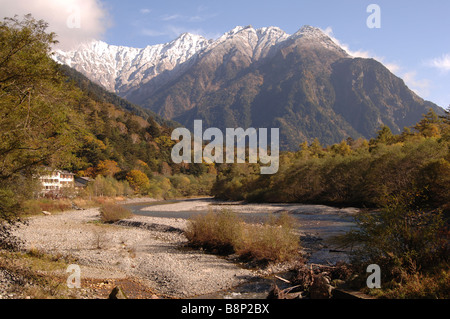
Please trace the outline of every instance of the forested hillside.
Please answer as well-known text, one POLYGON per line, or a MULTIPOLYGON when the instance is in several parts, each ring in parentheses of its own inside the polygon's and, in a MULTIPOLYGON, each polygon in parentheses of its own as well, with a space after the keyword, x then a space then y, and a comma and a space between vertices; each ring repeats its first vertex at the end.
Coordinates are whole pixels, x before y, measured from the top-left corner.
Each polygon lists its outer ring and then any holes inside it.
POLYGON ((450 156, 449 115, 440 117, 431 110, 415 127, 395 136, 386 125, 380 131, 377 138, 370 140, 350 138, 332 146, 322 146, 319 140, 302 144, 299 151, 282 153, 280 164, 280 172, 272 176, 261 176, 256 165, 239 165, 173 164, 170 157, 174 143, 171 139, 172 124, 102 89, 77 72, 57 64, 51 59, 52 47, 55 43, 55 35, 47 32, 47 24, 27 16, 24 20, 6 19, 0 25, 0 178, 2 182, 0 192, 1 212, 5 215, 17 208, 22 198, 29 198, 33 192, 33 178, 41 167, 47 166, 72 171, 78 175, 96 179, 96 194, 113 196, 134 193, 163 198, 191 195, 210 194, 214 182, 213 194, 223 199, 281 202, 303 202, 326 203, 337 205, 382 206, 392 197, 407 192, 418 192, 423 203, 433 208, 442 207, 448 211, 449 196, 450 156))
POLYGON ((90 98, 97 101, 112 104, 118 108, 132 113, 145 119, 150 118, 158 123, 158 124, 168 126, 179 127, 181 124, 168 120, 164 119, 148 109, 145 109, 126 100, 113 93, 109 92, 99 85, 93 82, 81 73, 72 68, 71 68, 66 65, 60 65, 62 72, 80 89, 90 98))
POLYGON ((280 171, 274 176, 260 176, 258 166, 244 164, 220 167, 213 193, 221 199, 275 202, 327 203, 334 205, 356 205, 362 207, 383 207, 395 198, 407 198, 420 208, 436 209, 441 208, 449 213, 450 207, 450 114, 440 117, 431 110, 414 128, 407 128, 400 134, 394 135, 387 126, 383 127, 376 138, 369 140, 361 138, 357 140, 348 139, 332 146, 323 146, 317 138, 312 144, 303 143, 298 151, 283 153, 280 159, 280 171))
POLYGON ((181 166, 172 164, 170 157, 172 124, 102 89, 74 71, 59 65, 51 59, 52 47, 55 43, 56 34, 47 33, 48 24, 28 16, 22 20, 7 17, 0 25, 0 181, 0 209, 3 217, 13 215, 23 200, 31 197, 38 186, 35 178, 42 166, 69 170, 79 175, 96 179, 96 190, 102 195, 120 195, 124 192, 129 193, 147 194, 158 197, 189 195, 208 192, 215 175, 206 174, 209 169, 203 165, 181 166), (197 186, 189 187, 190 182, 197 186))

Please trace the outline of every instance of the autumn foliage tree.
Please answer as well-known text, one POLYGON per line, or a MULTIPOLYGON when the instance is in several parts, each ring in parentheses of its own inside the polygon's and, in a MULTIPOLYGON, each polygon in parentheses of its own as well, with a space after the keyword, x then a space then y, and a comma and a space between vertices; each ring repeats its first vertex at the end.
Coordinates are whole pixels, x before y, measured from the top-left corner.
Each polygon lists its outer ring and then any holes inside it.
POLYGON ((149 189, 150 185, 150 181, 146 174, 139 170, 133 170, 128 173, 126 178, 131 187, 133 188, 135 192, 139 194, 143 194, 149 189))
POLYGON ((100 162, 97 166, 96 170, 98 174, 107 177, 105 176, 109 176, 111 177, 120 172, 121 170, 117 162, 110 160, 106 160, 104 161, 100 161, 100 162))
MULTIPOLYGON (((50 58, 51 46, 56 43, 55 34, 46 32, 48 25, 43 21, 37 21, 28 14, 22 21, 17 18, 5 18, 0 24, 0 170, 1 192, 14 198, 21 193, 11 189, 19 178, 31 177, 41 164, 63 165, 71 161, 72 150, 79 145, 78 132, 82 131, 83 127, 78 115, 71 110, 71 103, 74 98, 71 91, 67 89, 67 83, 64 78, 59 72, 57 64, 50 58)), ((5 208, 1 213, 3 218, 9 209, 5 208)))
POLYGON ((219 198, 229 200, 244 200, 277 202, 316 203, 325 203, 335 205, 354 205, 364 207, 385 207, 388 198, 410 190, 417 189, 424 193, 423 205, 425 209, 441 208, 450 215, 450 132, 449 112, 445 117, 439 117, 431 109, 417 125, 411 128, 406 128, 402 134, 394 135, 388 126, 382 126, 373 139, 369 141, 362 139, 344 141, 324 148, 316 138, 310 145, 306 142, 300 145, 300 151, 282 154, 280 161, 280 171, 272 176, 261 176, 253 172, 248 164, 221 165, 212 193, 219 198))

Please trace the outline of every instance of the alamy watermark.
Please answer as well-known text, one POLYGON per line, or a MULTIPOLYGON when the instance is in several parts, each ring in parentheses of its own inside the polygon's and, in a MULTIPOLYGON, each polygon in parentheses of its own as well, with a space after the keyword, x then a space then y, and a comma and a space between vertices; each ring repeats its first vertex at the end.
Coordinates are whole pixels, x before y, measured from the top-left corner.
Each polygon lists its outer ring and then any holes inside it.
POLYGON ((81 27, 81 11, 80 7, 76 5, 71 5, 73 6, 68 7, 67 11, 70 15, 68 17, 66 21, 66 24, 69 29, 80 29, 81 27))
POLYGON ((246 163, 246 156, 248 150, 248 163, 255 164, 259 162, 261 164, 261 174, 268 175, 277 173, 279 169, 279 128, 272 128, 270 131, 270 153, 268 146, 269 133, 267 128, 262 128, 258 129, 252 128, 245 130, 242 128, 227 128, 225 135, 219 128, 210 128, 203 132, 203 124, 202 120, 194 120, 194 131, 193 148, 191 133, 187 128, 178 128, 173 131, 171 139, 179 142, 172 148, 172 159, 175 164, 192 163, 192 147, 194 152, 193 157, 194 163, 225 163, 229 164, 236 163, 246 163), (203 141, 211 141, 204 148, 203 141))
POLYGON ((381 27, 381 9, 379 5, 375 4, 370 4, 367 8, 367 13, 371 13, 367 19, 366 23, 368 28, 373 29, 380 29, 381 27))
POLYGON ((70 274, 67 280, 67 286, 70 290, 75 288, 80 289, 81 287, 81 267, 75 264, 71 264, 73 265, 69 265, 66 271, 66 272, 70 274))
POLYGON ((368 288, 371 289, 380 289, 381 287, 381 269, 379 265, 373 264, 369 265, 367 269, 367 273, 371 273, 371 274, 367 279, 366 283, 368 288))

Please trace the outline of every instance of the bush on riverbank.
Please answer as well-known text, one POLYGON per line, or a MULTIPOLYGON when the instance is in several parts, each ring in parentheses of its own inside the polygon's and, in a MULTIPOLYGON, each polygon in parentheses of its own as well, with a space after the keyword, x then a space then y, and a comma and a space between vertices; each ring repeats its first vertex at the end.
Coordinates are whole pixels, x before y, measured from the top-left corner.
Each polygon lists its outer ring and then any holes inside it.
POLYGON ((131 211, 130 211, 124 207, 123 206, 112 203, 104 203, 100 209, 100 214, 101 220, 105 223, 112 223, 125 219, 130 218, 132 215, 131 211))
POLYGON ((294 259, 298 256, 300 246, 299 239, 293 232, 294 220, 286 215, 270 219, 263 224, 247 224, 233 212, 225 211, 217 213, 211 212, 206 215, 200 215, 190 219, 188 228, 185 234, 191 246, 226 255, 236 253, 243 259, 248 261, 265 262, 282 262, 294 259))
POLYGON ((282 262, 291 260, 297 257, 300 246, 298 237, 293 233, 293 229, 296 222, 294 218, 286 214, 282 214, 279 218, 271 218, 262 225, 253 225, 247 224, 244 230, 242 238, 237 247, 237 253, 245 259, 260 261, 265 261, 282 262))
POLYGON ((205 249, 209 251, 214 251, 220 254, 230 254, 234 252, 237 245, 242 237, 243 229, 243 222, 235 213, 225 210, 217 214, 212 212, 205 215, 199 215, 190 219, 188 228, 185 234, 191 246, 205 249))
MULTIPOLYGON (((450 233, 442 212, 438 210, 432 211, 423 211, 418 205, 424 200, 422 192, 409 192, 389 199, 389 204, 379 212, 362 213, 356 217, 357 226, 355 230, 337 238, 343 246, 356 247, 352 256, 352 266, 356 273, 364 274, 368 265, 373 264, 379 265, 381 269, 381 289, 373 291, 378 297, 391 298, 447 298, 450 294, 450 270, 449 266, 450 240, 450 233)), ((365 282, 361 282, 361 286, 365 286, 365 282)))

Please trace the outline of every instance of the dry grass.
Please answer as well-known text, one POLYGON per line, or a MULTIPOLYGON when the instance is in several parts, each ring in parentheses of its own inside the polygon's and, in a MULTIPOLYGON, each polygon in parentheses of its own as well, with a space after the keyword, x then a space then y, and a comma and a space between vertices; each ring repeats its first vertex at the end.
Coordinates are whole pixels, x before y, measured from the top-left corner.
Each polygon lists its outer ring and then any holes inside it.
POLYGON ((243 223, 234 212, 227 211, 223 211, 218 213, 209 212, 206 216, 198 215, 191 219, 187 230, 185 234, 192 246, 205 248, 210 251, 214 251, 220 254, 228 254, 232 253, 242 235, 243 227, 243 223))
POLYGON ((69 299, 76 298, 67 287, 65 275, 56 275, 64 272, 68 265, 74 261, 69 258, 61 256, 54 256, 48 255, 36 249, 32 249, 26 253, 13 253, 5 251, 0 251, 0 267, 10 273, 14 274, 15 279, 12 283, 12 291, 18 294, 17 298, 44 299, 69 299))
POLYGON ((100 213, 101 221, 105 223, 112 223, 125 219, 130 218, 132 215, 131 211, 120 205, 113 203, 109 203, 107 202, 102 205, 100 209, 100 213))
POLYGON ((287 214, 283 214, 277 219, 271 219, 262 225, 247 225, 240 244, 237 248, 237 252, 240 256, 245 257, 251 260, 270 262, 282 262, 291 260, 296 257, 297 257, 300 246, 299 241, 299 237, 293 233, 294 219, 287 214))
POLYGON ((382 289, 374 289, 367 292, 378 298, 397 299, 450 299, 450 273, 448 264, 439 265, 434 272, 425 273, 417 272, 413 274, 410 274, 404 271, 402 272, 400 281, 392 281, 383 285, 382 289))
POLYGON ((300 246, 298 237, 293 232, 294 221, 289 215, 283 215, 276 219, 272 218, 262 225, 257 225, 247 224, 234 213, 227 211, 223 211, 219 213, 210 212, 206 215, 200 215, 190 220, 189 226, 185 234, 188 239, 191 246, 203 248, 207 250, 222 254, 228 254, 237 253, 242 259, 260 262, 282 262, 291 260, 298 257, 298 253, 300 246))
POLYGON ((98 207, 107 204, 111 204, 124 199, 121 197, 114 198, 106 197, 93 197, 89 199, 80 197, 79 197, 72 200, 68 199, 44 199, 46 198, 26 200, 23 204, 22 217, 38 215, 45 211, 52 213, 57 213, 72 210, 72 204, 74 204, 78 207, 82 209, 86 209, 98 207))
POLYGON ((72 204, 70 200, 66 200, 64 199, 60 200, 42 199, 37 199, 35 200, 29 200, 24 202, 23 207, 23 215, 27 216, 28 215, 35 215, 40 214, 44 211, 50 212, 52 213, 61 212, 72 209, 72 204))

